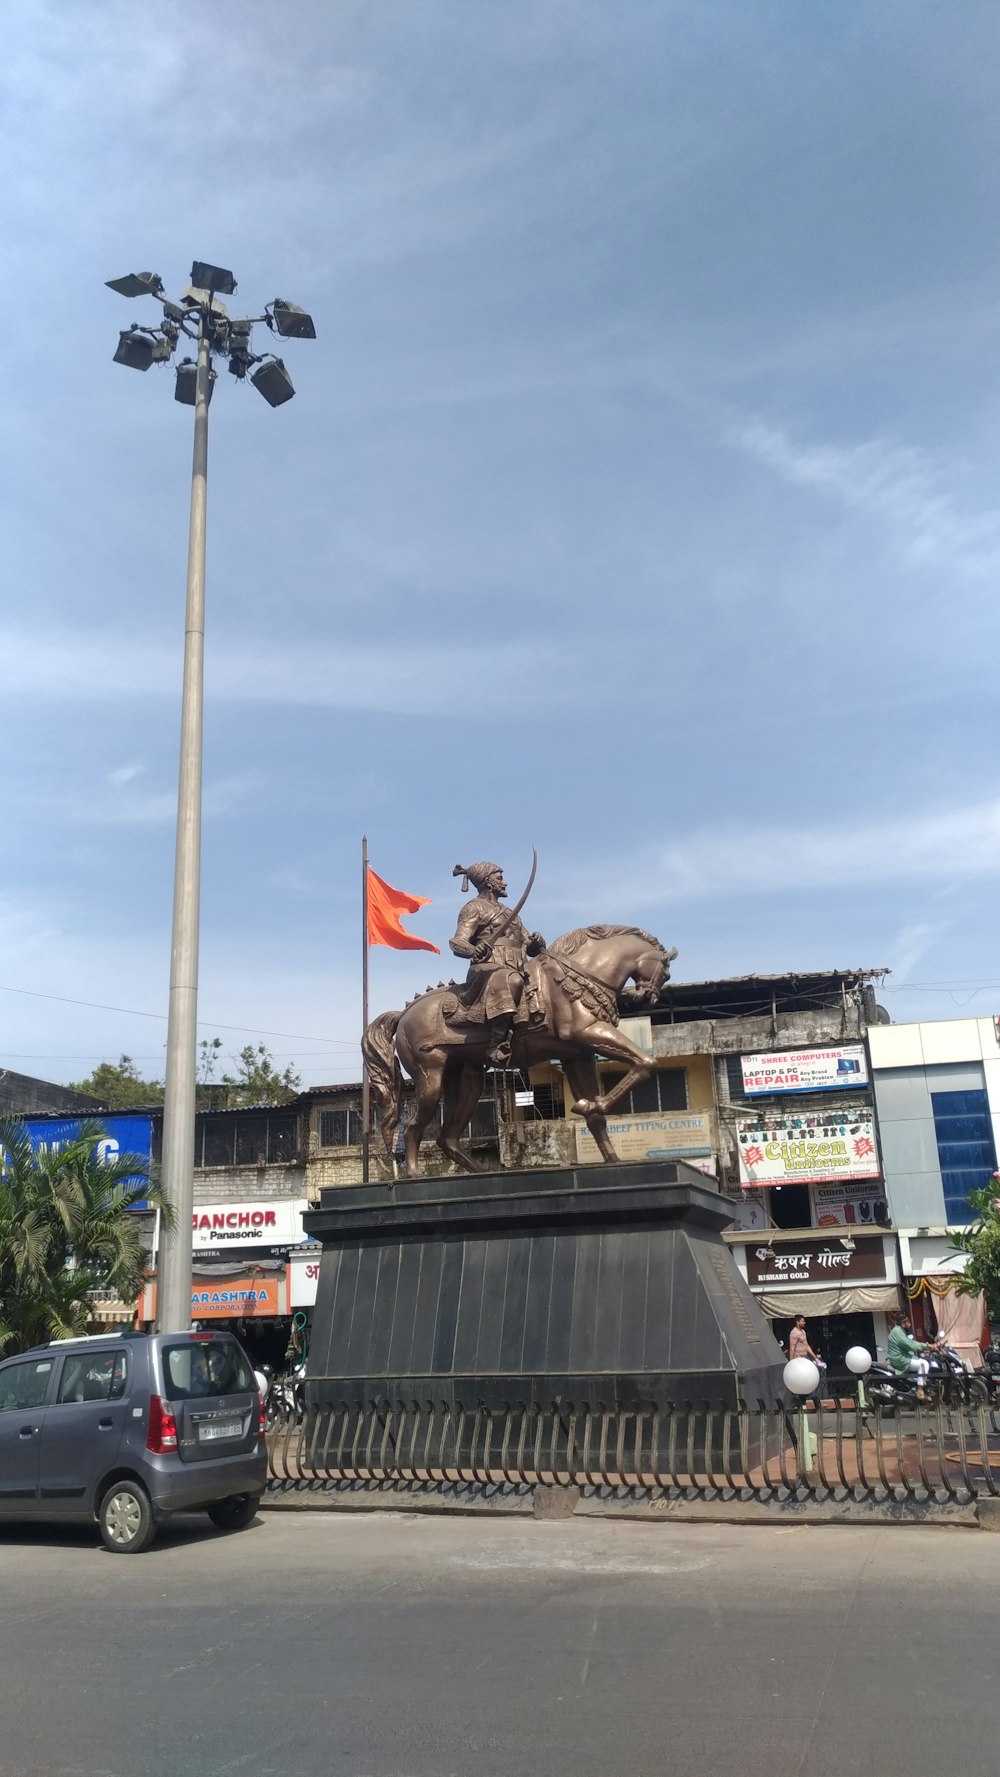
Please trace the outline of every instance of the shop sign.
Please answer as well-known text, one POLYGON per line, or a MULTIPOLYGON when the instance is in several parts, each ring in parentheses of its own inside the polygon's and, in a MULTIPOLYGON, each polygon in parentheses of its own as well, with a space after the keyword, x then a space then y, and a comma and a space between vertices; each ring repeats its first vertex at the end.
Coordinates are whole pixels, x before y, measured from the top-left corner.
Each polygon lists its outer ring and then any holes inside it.
POLYGON ((887 1206, 883 1187, 879 1184, 841 1180, 833 1183, 815 1185, 813 1192, 817 1226, 849 1226, 875 1224, 887 1218, 887 1206))
POLYGON ((869 1082, 866 1053, 862 1044, 852 1044, 838 1047, 756 1053, 741 1057, 744 1093, 748 1096, 771 1094, 827 1091, 866 1086, 869 1082))
POLYGON ((300 1245, 305 1238, 301 1216, 308 1207, 308 1199, 272 1200, 244 1203, 195 1206, 192 1220, 192 1245, 194 1251, 217 1251, 235 1247, 243 1248, 257 1246, 269 1249, 300 1245))
POLYGON ((886 1281, 886 1268, 882 1238, 862 1238, 855 1241, 853 1248, 846 1248, 840 1239, 785 1247, 773 1242, 769 1245, 761 1244, 748 1245, 746 1249, 747 1276, 749 1284, 757 1286, 796 1286, 815 1284, 838 1287, 844 1283, 886 1281))
MULTIPOLYGON (((285 1278, 282 1274, 254 1275, 235 1274, 217 1279, 194 1279, 191 1296, 191 1318, 199 1321, 213 1318, 244 1319, 275 1317, 285 1313, 285 1278)), ((142 1300, 142 1319, 156 1320, 157 1287, 154 1280, 145 1285, 142 1300)))
POLYGON ((289 1254, 288 1277, 290 1310, 315 1306, 317 1295, 321 1253, 318 1244, 310 1251, 289 1254))
POLYGON ((825 1180, 879 1178, 880 1170, 872 1115, 867 1111, 852 1119, 824 1118, 820 1115, 736 1125, 741 1185, 746 1186, 820 1182, 825 1180))
MULTIPOLYGON (((622 1161, 691 1158, 712 1159, 713 1151, 711 1113, 706 1111, 683 1112, 640 1115, 623 1118, 609 1117, 607 1123, 608 1135, 622 1161)), ((600 1152, 584 1122, 580 1120, 576 1125, 577 1158, 582 1162, 598 1162, 601 1158, 600 1152)))
MULTIPOLYGON (((84 1121, 97 1122, 104 1132, 103 1138, 93 1144, 97 1160, 116 1162, 121 1154, 139 1155, 148 1169, 151 1157, 151 1120, 149 1116, 135 1115, 116 1116, 95 1114, 88 1118, 52 1119, 26 1119, 23 1123, 34 1151, 56 1152, 79 1137, 84 1121)), ((137 1174, 127 1181, 129 1185, 148 1182, 148 1170, 137 1174)), ((143 1200, 132 1205, 135 1210, 148 1209, 147 1201, 143 1200)))

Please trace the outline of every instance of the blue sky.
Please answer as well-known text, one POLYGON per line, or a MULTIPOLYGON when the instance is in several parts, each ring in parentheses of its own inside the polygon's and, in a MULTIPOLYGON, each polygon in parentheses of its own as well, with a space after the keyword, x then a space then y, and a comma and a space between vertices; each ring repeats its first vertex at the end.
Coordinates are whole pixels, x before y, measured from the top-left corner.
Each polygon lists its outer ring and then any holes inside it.
MULTIPOLYGON (((25 3, 6 20, 2 105, 6 336, 3 427, 5 867, 0 882, 0 1066, 63 1080, 127 1049, 150 1074, 163 1066, 191 414, 173 402, 170 372, 139 376, 111 363, 118 330, 148 311, 105 290, 104 278, 149 267, 179 293, 195 256, 234 268, 242 313, 281 293, 311 309, 320 337, 284 352, 299 394, 278 411, 223 375, 212 406, 201 1018, 231 1048, 262 1038, 310 1084, 357 1076, 360 840, 389 881, 435 899, 412 925, 445 947, 459 906, 453 863, 497 856, 517 888, 539 846, 533 921, 549 936, 588 919, 639 920, 679 949, 676 978, 861 964, 894 968, 886 1001, 895 1017, 985 1014, 1000 1006, 998 741, 1000 273, 1000 6, 993 0, 745 0, 271 4, 226 0, 191 10, 25 3)), ((393 1005, 440 973, 436 958, 373 952, 372 1009, 393 1005)))

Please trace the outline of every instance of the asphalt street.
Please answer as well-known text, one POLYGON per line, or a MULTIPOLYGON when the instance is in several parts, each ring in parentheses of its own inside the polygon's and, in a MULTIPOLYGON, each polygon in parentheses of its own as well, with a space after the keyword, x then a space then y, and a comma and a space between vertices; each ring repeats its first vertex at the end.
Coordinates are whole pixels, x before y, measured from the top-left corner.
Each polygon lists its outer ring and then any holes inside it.
POLYGON ((72 1530, 0 1529, 0 1772, 5 1777, 180 1777, 193 1773, 357 1777, 618 1777, 839 1777, 855 1772, 887 1777, 993 1777, 1000 1747, 1000 1689, 995 1682, 1000 1537, 960 1529, 676 1526, 616 1522, 309 1514, 266 1514, 248 1531, 225 1538, 191 1518, 137 1558, 106 1554, 93 1536, 72 1530))

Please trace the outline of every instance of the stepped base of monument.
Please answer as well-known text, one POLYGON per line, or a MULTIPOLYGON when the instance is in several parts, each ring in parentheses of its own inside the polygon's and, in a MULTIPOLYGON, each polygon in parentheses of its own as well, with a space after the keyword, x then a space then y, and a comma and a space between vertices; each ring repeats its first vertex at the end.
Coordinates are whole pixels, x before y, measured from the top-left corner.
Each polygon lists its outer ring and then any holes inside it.
POLYGON ((731 1219, 727 1204, 696 1169, 677 1161, 406 1180, 387 1185, 328 1189, 304 1226, 323 1246, 305 1389, 310 1417, 349 1410, 398 1412, 433 1403, 453 1420, 524 1403, 547 1413, 625 1413, 747 1406, 781 1401, 783 1354, 720 1235, 731 1219))

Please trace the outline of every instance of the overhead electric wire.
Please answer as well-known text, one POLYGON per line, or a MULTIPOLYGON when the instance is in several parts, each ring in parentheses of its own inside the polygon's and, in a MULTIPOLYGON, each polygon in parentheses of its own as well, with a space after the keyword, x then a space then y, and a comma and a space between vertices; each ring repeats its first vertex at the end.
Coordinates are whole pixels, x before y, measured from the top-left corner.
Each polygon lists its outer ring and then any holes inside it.
MULTIPOLYGON (((52 1002, 108 1011, 122 1015, 143 1017, 167 1022, 167 1014, 116 1006, 99 1002, 94 1002, 32 990, 21 989, 0 984, 0 992, 39 998, 52 1002)), ((220 1023, 209 1019, 200 1019, 198 1027, 280 1037, 289 1040, 331 1044, 338 1048, 356 1048, 358 1043, 326 1036, 315 1036, 271 1030, 239 1024, 220 1023)))

